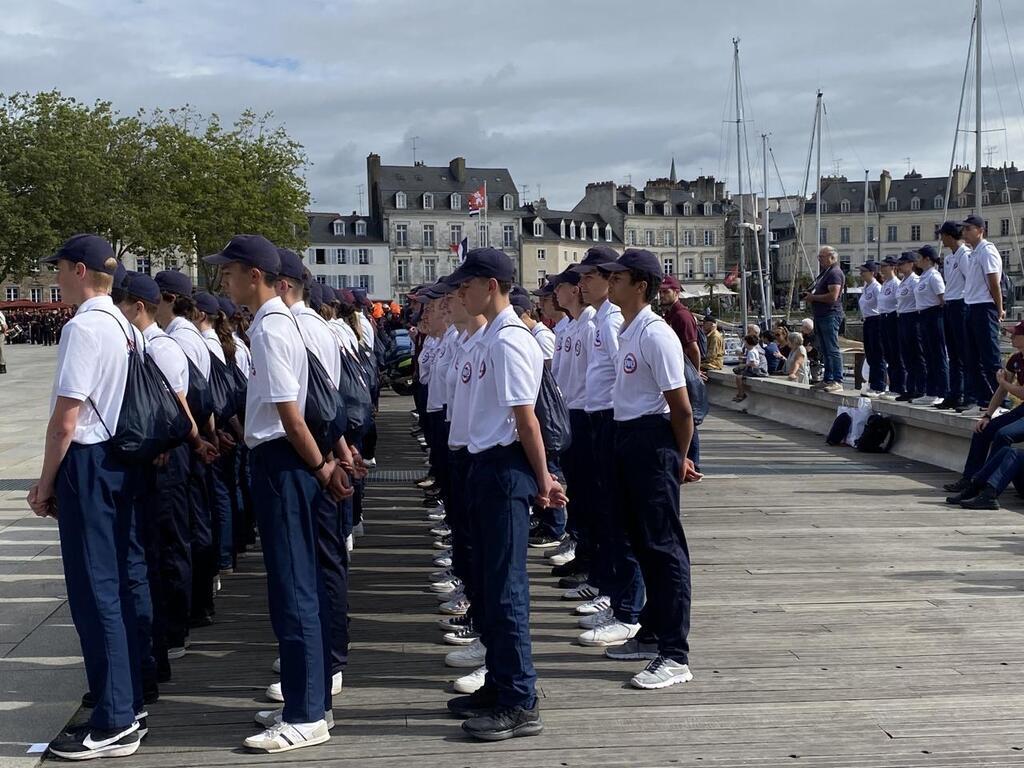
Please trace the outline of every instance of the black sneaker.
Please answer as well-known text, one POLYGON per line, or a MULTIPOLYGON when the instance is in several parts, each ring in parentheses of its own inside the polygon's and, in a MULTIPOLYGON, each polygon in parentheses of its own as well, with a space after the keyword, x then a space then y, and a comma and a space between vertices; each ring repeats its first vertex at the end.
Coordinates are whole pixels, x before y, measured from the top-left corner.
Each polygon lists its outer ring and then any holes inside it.
POLYGON ((160 696, 158 683, 154 681, 155 682, 145 683, 143 685, 143 702, 146 704, 152 704, 159 700, 160 696))
POLYGON ((947 504, 954 505, 959 504, 969 499, 973 499, 982 490, 982 486, 973 482, 968 481, 967 485, 960 492, 946 498, 945 500, 947 504))
POLYGON ((122 757, 134 754, 140 746, 139 723, 135 722, 127 728, 109 731, 96 730, 87 726, 70 730, 63 733, 49 745, 49 752, 58 757, 70 760, 83 760, 107 757, 122 757))
POLYGON ((532 709, 515 706, 496 709, 488 714, 472 718, 462 724, 463 730, 472 737, 488 741, 498 741, 520 736, 531 736, 540 734, 543 730, 543 724, 539 712, 539 706, 535 703, 532 709))
POLYGON ((918 396, 911 394, 903 394, 898 396, 895 400, 895 402, 908 402, 912 400, 918 396))
POLYGON ((84 708, 91 709, 96 706, 96 697, 91 691, 87 691, 82 697, 81 702, 81 706, 84 708))
POLYGON ((213 625, 214 621, 213 616, 211 612, 204 612, 190 619, 189 624, 189 628, 200 628, 213 625))
POLYGON ((965 477, 961 477, 961 478, 951 483, 944 484, 943 489, 952 493, 958 493, 963 491, 970 487, 970 480, 965 477))
POLYGON ((588 581, 589 573, 582 573, 576 575, 563 577, 559 579, 558 584, 559 588, 566 589, 573 589, 588 581))
POLYGON ((447 708, 451 714, 464 719, 481 717, 491 713, 497 707, 497 692, 493 689, 485 686, 470 694, 453 698, 447 702, 447 708))
POLYGON ((139 734, 140 741, 148 735, 148 711, 144 710, 136 715, 136 720, 139 726, 137 733, 139 734))
POLYGON ((471 620, 469 616, 465 614, 457 616, 448 616, 438 621, 438 626, 445 631, 455 631, 470 626, 471 620))
POLYGON ((952 410, 961 406, 962 402, 957 398, 947 397, 940 403, 933 407, 939 410, 952 410))
POLYGON ((579 558, 575 558, 561 565, 553 566, 551 570, 551 575, 557 577, 578 575, 588 570, 585 564, 579 558))
POLYGON ((999 506, 996 493, 990 486, 986 485, 980 490, 976 496, 960 501, 960 507, 967 509, 990 510, 999 510, 999 506))
POLYGON ((528 540, 528 546, 531 548, 546 549, 558 546, 561 542, 561 538, 552 535, 548 533, 531 535, 528 540))

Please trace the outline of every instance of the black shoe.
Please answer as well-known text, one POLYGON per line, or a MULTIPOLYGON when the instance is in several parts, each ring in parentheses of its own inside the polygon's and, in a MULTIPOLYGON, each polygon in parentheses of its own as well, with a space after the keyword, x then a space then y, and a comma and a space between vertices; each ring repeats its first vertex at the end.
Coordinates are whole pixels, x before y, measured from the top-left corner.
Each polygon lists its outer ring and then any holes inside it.
POLYGON ((464 719, 479 717, 490 713, 497 707, 497 692, 493 689, 485 686, 470 694, 453 698, 447 702, 447 708, 451 714, 464 719))
POLYGON ((981 485, 972 481, 968 481, 967 485, 960 492, 950 496, 945 499, 946 503, 951 505, 955 505, 972 498, 976 496, 982 489, 981 485))
POLYGON ((531 736, 540 734, 543 730, 543 724, 539 712, 539 706, 535 703, 532 709, 520 707, 504 707, 496 709, 488 714, 472 718, 462 724, 463 730, 474 738, 490 741, 498 741, 520 736, 531 736))
POLYGON ((962 402, 957 398, 947 397, 940 403, 933 407, 939 410, 950 410, 955 409, 962 405, 962 402))
POLYGON ((172 677, 172 670, 169 661, 165 661, 161 662, 158 662, 157 669, 157 683, 165 683, 170 681, 172 677))
POLYGON ((136 752, 141 741, 139 726, 137 722, 125 729, 105 731, 84 727, 70 730, 62 734, 49 745, 50 754, 69 760, 82 760, 106 757, 120 757, 132 755, 136 752))
POLYGON ((895 402, 908 402, 912 400, 918 396, 911 394, 902 394, 896 398, 895 402))
POLYGON ((148 735, 148 711, 144 710, 141 712, 136 714, 136 720, 138 723, 139 727, 137 732, 141 741, 143 739, 148 735))
POLYGON ((148 683, 144 683, 143 688, 143 700, 145 704, 152 704, 159 700, 160 696, 159 688, 156 681, 148 683))
POLYGON ((436 505, 438 500, 436 496, 432 498, 428 497, 421 501, 421 505, 425 508, 434 508, 436 505))
POLYGON ((189 628, 199 628, 209 626, 211 626, 214 622, 212 614, 208 612, 205 612, 190 619, 189 624, 189 628))
POLYGON ((563 577, 559 579, 558 584, 559 588, 566 589, 574 589, 587 582, 589 574, 585 572, 576 575, 563 577))
POLYGON ((944 484, 943 489, 952 493, 959 493, 971 487, 970 479, 962 477, 955 482, 944 484))
MULTIPOLYGON (((954 410, 958 413, 962 413, 974 407, 974 404, 967 403, 957 406, 954 410)), ((980 407, 985 407, 985 405, 981 405, 980 407)))
POLYGON ((552 566, 551 575, 558 577, 577 575, 588 571, 587 564, 577 557, 561 565, 552 566))
POLYGON ((999 506, 996 493, 990 486, 986 485, 972 498, 968 498, 960 502, 961 507, 967 509, 990 510, 998 510, 999 506))
POLYGON ((561 542, 561 538, 552 535, 548 533, 540 533, 542 534, 531 535, 528 540, 528 546, 532 548, 545 549, 558 546, 561 542))
POLYGON ((96 700, 95 696, 91 691, 87 691, 82 697, 81 702, 81 706, 84 708, 91 709, 96 706, 96 700))

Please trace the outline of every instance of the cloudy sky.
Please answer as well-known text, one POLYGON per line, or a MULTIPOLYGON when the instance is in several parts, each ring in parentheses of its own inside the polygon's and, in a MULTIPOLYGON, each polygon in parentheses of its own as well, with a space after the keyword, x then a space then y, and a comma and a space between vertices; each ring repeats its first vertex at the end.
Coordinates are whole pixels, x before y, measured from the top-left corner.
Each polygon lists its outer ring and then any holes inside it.
MULTIPOLYGON (((974 0, 504 0, 30 0, 0 0, 0 91, 58 89, 81 100, 110 99, 122 111, 187 103, 230 119, 246 108, 271 112, 308 149, 310 188, 316 209, 348 211, 356 208, 367 153, 378 152, 386 165, 410 163, 414 136, 419 160, 440 165, 461 154, 470 165, 506 166, 531 199, 543 194, 551 207, 571 207, 588 181, 642 182, 666 174, 673 155, 681 178, 713 173, 737 189, 731 97, 732 36, 740 36, 751 158, 760 190, 760 133, 770 132, 787 193, 801 188, 817 87, 824 89, 827 110, 822 167, 856 178, 887 168, 902 175, 910 164, 927 175, 945 175, 948 166, 974 0)), ((1024 0, 985 0, 985 129, 1003 129, 984 136, 995 163, 1024 160, 1024 105, 1012 65, 1024 79, 1024 46, 1017 46, 1012 63, 1007 40, 1024 41, 1024 0)))

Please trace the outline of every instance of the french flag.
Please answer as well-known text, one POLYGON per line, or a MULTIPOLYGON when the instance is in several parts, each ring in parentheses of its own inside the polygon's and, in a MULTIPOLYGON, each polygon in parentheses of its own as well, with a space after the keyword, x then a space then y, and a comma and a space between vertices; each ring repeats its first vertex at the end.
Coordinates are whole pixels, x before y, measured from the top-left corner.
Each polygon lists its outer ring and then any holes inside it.
POLYGON ((461 242, 450 244, 450 251, 458 257, 459 264, 463 262, 466 256, 468 249, 468 238, 463 238, 461 242))

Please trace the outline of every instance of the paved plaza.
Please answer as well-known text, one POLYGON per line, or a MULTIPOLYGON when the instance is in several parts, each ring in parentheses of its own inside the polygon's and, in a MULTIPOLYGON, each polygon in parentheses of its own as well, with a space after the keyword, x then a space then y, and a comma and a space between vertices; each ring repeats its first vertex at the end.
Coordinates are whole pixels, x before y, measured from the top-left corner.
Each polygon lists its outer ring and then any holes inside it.
MULTIPOLYGON (((940 486, 952 476, 927 465, 824 446, 823 438, 748 415, 719 411, 701 428, 706 481, 683 489, 684 522, 694 563, 693 682, 658 692, 632 691, 626 681, 641 664, 614 662, 572 643, 579 630, 538 554, 531 555, 533 641, 545 731, 540 737, 490 744, 470 743, 444 711, 445 684, 460 672, 444 668, 434 597, 425 589, 431 550, 421 498, 407 479, 423 471, 422 455, 408 434, 408 400, 383 399, 378 478, 368 491, 366 536, 356 541, 351 580, 353 645, 343 693, 334 700, 338 726, 327 744, 274 758, 246 754, 238 748, 263 700, 275 649, 266 611, 264 573, 259 555, 245 556, 219 595, 216 625, 195 632, 193 646, 150 711, 150 735, 126 765, 179 767, 290 763, 367 768, 566 768, 570 766, 998 766, 1024 764, 1024 536, 1023 503, 1010 492, 1003 512, 971 512, 943 505, 940 486)), ((55 523, 31 517, 23 498, 38 469, 55 349, 7 347, 10 373, 0 381, 0 766, 32 765, 29 745, 48 740, 75 713, 85 679, 66 607, 55 523)))

